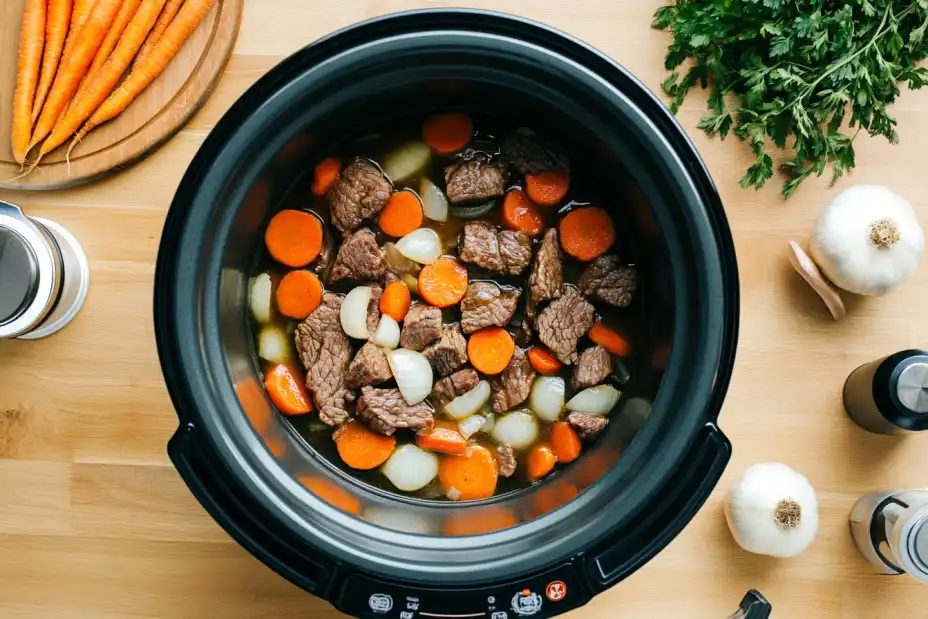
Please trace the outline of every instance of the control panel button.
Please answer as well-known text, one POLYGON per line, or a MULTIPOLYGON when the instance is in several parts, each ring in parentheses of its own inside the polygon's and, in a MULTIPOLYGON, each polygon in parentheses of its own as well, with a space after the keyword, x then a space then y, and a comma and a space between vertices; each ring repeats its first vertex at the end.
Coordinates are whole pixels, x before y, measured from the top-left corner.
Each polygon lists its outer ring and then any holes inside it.
POLYGON ((543 602, 542 598, 539 594, 534 592, 529 589, 523 589, 514 595, 511 602, 512 610, 518 615, 524 617, 536 615, 541 610, 543 602))
POLYGON ((560 580, 556 580, 549 583, 545 591, 547 599, 553 602, 559 602, 565 598, 567 594, 567 584, 560 580))
POLYGON ((372 593, 368 599, 368 603, 370 610, 377 614, 387 614, 393 607, 393 600, 391 595, 383 593, 372 593))

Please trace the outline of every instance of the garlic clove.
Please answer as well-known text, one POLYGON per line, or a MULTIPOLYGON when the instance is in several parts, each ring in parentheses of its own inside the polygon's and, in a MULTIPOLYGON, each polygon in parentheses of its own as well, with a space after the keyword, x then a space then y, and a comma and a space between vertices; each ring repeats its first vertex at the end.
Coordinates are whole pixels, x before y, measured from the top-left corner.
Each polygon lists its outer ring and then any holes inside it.
POLYGON ((846 314, 846 309, 840 296, 827 282, 816 265, 804 250, 795 241, 790 241, 789 261, 794 268, 820 297, 825 304, 835 320, 841 320, 846 314))

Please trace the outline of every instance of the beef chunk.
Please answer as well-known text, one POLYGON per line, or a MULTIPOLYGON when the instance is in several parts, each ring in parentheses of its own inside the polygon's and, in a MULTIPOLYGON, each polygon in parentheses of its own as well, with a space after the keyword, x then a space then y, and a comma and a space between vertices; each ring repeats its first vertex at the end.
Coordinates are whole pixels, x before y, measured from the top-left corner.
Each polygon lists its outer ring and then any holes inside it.
POLYGON ((404 317, 400 340, 400 347, 420 351, 429 344, 442 336, 442 314, 440 309, 421 303, 412 306, 404 317))
POLYGON ((551 228, 545 234, 542 241, 528 280, 530 298, 535 308, 539 302, 554 299, 560 296, 563 285, 563 258, 558 239, 558 232, 556 228, 551 228))
POLYGON ((537 329, 541 342, 553 352, 561 362, 569 365, 574 363, 577 359, 576 347, 578 339, 589 331, 594 321, 594 307, 572 286, 565 286, 561 296, 546 307, 537 320, 537 329))
POLYGON ((524 402, 528 397, 536 374, 527 356, 520 348, 516 348, 511 361, 501 374, 492 381, 492 394, 491 399, 494 412, 501 414, 524 402))
POLYGON ((406 403, 398 389, 381 389, 365 386, 357 404, 357 414, 373 431, 389 436, 393 434, 398 429, 418 430, 424 428, 430 428, 434 425, 433 410, 431 406, 425 402, 411 406, 406 403))
POLYGON ((507 478, 512 476, 516 472, 517 464, 513 448, 507 444, 502 444, 497 447, 496 454, 496 458, 498 463, 499 475, 507 478))
POLYGON ((434 385, 430 397, 435 407, 442 406, 457 397, 473 389, 479 383, 479 377, 475 370, 468 368, 456 372, 447 377, 437 381, 434 385))
POLYGON ((380 320, 380 314, 379 303, 383 290, 378 284, 370 284, 371 292, 371 296, 368 307, 366 324, 369 332, 371 335, 375 332, 380 320))
POLYGON ((451 203, 456 203, 494 198, 502 196, 505 191, 505 176, 502 168, 478 158, 470 161, 459 161, 445 168, 446 195, 451 203))
POLYGON ((384 275, 386 268, 385 252, 378 246, 374 232, 366 228, 347 235, 338 251, 335 262, 331 270, 329 282, 333 283, 343 279, 366 280, 379 280, 384 275))
POLYGON ((502 158, 505 164, 513 168, 522 174, 535 174, 548 170, 566 172, 570 171, 569 159, 563 151, 551 142, 538 136, 531 130, 527 128, 520 128, 505 138, 501 144, 502 158))
POLYGON ((608 424, 608 420, 605 416, 594 415, 578 412, 570 412, 567 418, 568 423, 575 429, 580 437, 585 440, 592 440, 598 437, 608 424))
POLYGON ((597 345, 583 351, 579 356, 571 381, 572 387, 576 390, 588 388, 599 384, 612 373, 612 360, 608 351, 601 346, 597 345))
POLYGON ((522 293, 518 290, 501 290, 497 284, 484 281, 470 283, 461 304, 462 319, 461 323, 463 332, 469 334, 482 328, 490 326, 496 326, 503 327, 509 323, 517 307, 519 298, 522 293))
POLYGON ((587 296, 604 302, 617 307, 629 307, 637 288, 637 270, 633 267, 620 265, 618 256, 612 255, 606 255, 596 258, 585 270, 578 284, 581 291, 587 296))
POLYGON ((364 344, 350 363, 345 380, 346 387, 354 389, 363 386, 380 384, 392 378, 392 373, 384 350, 372 342, 364 344))
POLYGON ((368 160, 358 158, 351 162, 341 173, 328 195, 332 223, 343 233, 356 229, 365 220, 371 219, 383 209, 392 192, 392 185, 380 169, 368 160))
POLYGON ((463 335, 459 324, 453 324, 442 327, 441 337, 438 341, 431 344, 422 350, 436 374, 440 376, 446 376, 465 365, 468 359, 466 350, 467 343, 463 335))
POLYGON ((306 386, 313 394, 322 421, 330 425, 338 425, 348 419, 349 415, 345 405, 353 399, 351 394, 345 389, 345 379, 351 358, 350 342, 340 327, 339 313, 341 305, 341 298, 331 292, 323 295, 322 303, 296 328, 295 341, 301 362, 306 370, 306 386))
POLYGON ((531 239, 523 233, 509 230, 498 232, 494 225, 484 221, 475 221, 465 225, 459 252, 459 256, 462 261, 474 264, 494 272, 515 275, 521 273, 531 260, 531 239))

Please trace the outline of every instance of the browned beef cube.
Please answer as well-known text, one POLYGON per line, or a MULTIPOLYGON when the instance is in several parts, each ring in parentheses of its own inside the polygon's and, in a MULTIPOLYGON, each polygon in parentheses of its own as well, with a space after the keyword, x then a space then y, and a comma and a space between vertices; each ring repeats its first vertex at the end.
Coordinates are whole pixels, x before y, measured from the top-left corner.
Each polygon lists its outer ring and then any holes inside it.
POLYGON ((403 321, 400 340, 400 347, 420 351, 430 343, 440 338, 442 334, 442 310, 423 303, 417 303, 410 308, 403 321))
POLYGON ((392 185, 380 169, 368 160, 358 158, 351 162, 341 173, 328 195, 332 223, 343 233, 356 229, 364 221, 372 218, 382 210, 392 193, 392 185))
POLYGON ((312 393, 322 421, 330 425, 339 425, 349 418, 346 404, 354 399, 346 389, 345 380, 351 358, 351 350, 348 338, 341 329, 339 317, 341 298, 334 294, 326 293, 319 307, 315 310, 296 328, 295 341, 301 362, 306 370, 306 386, 312 393))
POLYGON ((570 412, 567 418, 568 423, 576 430, 581 439, 588 440, 592 440, 598 437, 608 424, 609 420, 603 416, 577 412, 570 412))
POLYGON ((539 338, 558 358, 561 362, 570 365, 577 360, 576 342, 591 329, 594 322, 594 307, 572 286, 565 286, 563 294, 544 309, 537 321, 537 327, 539 338))
POLYGON ((502 444, 497 447, 496 454, 496 458, 498 463, 499 475, 507 478, 512 476, 515 472, 517 467, 517 463, 513 448, 507 444, 502 444))
POLYGON ((430 428, 434 425, 433 410, 428 403, 424 402, 411 406, 406 402, 398 389, 381 389, 365 386, 357 403, 357 415, 363 421, 374 431, 388 436, 392 435, 398 428, 414 430, 430 428))
POLYGON ((510 362, 500 375, 494 378, 491 383, 492 389, 491 399, 494 412, 502 414, 525 401, 528 397, 536 374, 527 356, 521 349, 517 347, 510 362))
POLYGON ((621 265, 618 256, 612 255, 606 255, 596 258, 585 270, 578 284, 581 291, 590 298, 596 299, 617 307, 625 307, 629 306, 637 289, 638 280, 637 271, 634 267, 621 265))
POLYGON ((392 378, 392 373, 384 350, 372 342, 368 342, 363 345, 349 365, 345 381, 346 387, 354 389, 364 386, 380 384, 392 378))
POLYGON ((456 203, 494 198, 502 196, 505 191, 505 175, 502 169, 495 165, 479 159, 468 161, 459 161, 445 168, 446 195, 451 203, 456 203))
POLYGON ((612 372, 612 360, 608 351, 601 346, 597 345, 585 350, 580 354, 573 373, 571 384, 575 390, 585 389, 599 384, 607 378, 612 372))
POLYGON ((522 293, 518 290, 508 290, 504 291, 495 283, 483 281, 478 281, 470 284, 461 303, 462 320, 461 325, 464 333, 469 334, 488 326, 506 326, 510 321, 517 307, 519 298, 522 293))
POLYGON ((556 228, 551 228, 545 234, 542 241, 528 280, 530 298, 534 306, 543 301, 555 299, 560 296, 563 285, 563 257, 558 238, 558 232, 556 228))
POLYGON ((426 347, 422 352, 426 357, 431 365, 436 375, 441 376, 446 376, 464 366, 467 362, 467 342, 462 333, 460 325, 456 323, 451 325, 445 325, 442 330, 440 339, 426 347))
POLYGON ((343 279, 362 280, 380 280, 386 269, 386 263, 385 252, 378 246, 374 232, 369 229, 365 228, 346 235, 338 251, 335 262, 331 269, 329 281, 333 283, 343 279))
POLYGON ((457 371, 450 375, 435 382, 430 397, 433 404, 437 407, 443 406, 455 398, 466 393, 476 387, 480 379, 476 371, 472 369, 468 368, 457 371))
POLYGON ((495 226, 485 221, 474 221, 465 225, 458 255, 462 261, 474 264, 497 273, 519 275, 531 261, 531 239, 522 232, 507 230, 498 232, 495 226))

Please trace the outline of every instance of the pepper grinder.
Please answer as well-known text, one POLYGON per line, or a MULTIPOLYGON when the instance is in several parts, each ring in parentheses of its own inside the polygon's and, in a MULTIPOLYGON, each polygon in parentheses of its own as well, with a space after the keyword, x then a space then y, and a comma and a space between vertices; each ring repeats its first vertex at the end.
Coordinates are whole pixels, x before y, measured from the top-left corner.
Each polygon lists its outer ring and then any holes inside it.
POLYGON ((88 293, 90 277, 88 261, 78 241, 61 225, 47 219, 27 217, 18 206, 0 200, 0 338, 39 339, 58 332, 71 322, 81 309, 88 293))
POLYGON ((852 372, 845 383, 843 395, 845 409, 852 420, 865 430, 880 434, 901 434, 928 430, 928 351, 911 349, 899 352, 863 365, 852 372))

